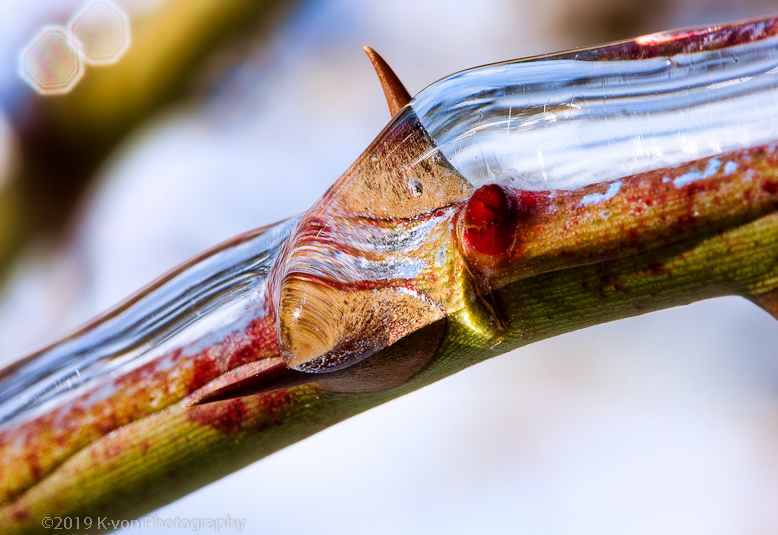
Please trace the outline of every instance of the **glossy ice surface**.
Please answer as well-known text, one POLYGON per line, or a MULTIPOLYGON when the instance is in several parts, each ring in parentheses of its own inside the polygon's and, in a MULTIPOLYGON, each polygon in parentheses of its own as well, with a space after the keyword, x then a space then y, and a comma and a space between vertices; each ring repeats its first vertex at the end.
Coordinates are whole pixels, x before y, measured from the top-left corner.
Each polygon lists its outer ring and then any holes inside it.
MULTIPOLYGON (((608 190, 583 196, 578 205, 586 206, 609 200, 619 193, 623 177, 673 167, 711 156, 706 168, 674 177, 676 188, 717 173, 722 164, 724 176, 735 171, 714 156, 773 143, 778 137, 778 101, 773 97, 778 84, 778 23, 775 18, 735 25, 648 36, 608 46, 490 65, 457 73, 427 87, 410 104, 436 145, 409 166, 427 160, 438 150, 473 185, 496 180, 506 181, 517 190, 571 190, 609 181, 608 190)), ((263 298, 269 268, 298 219, 291 219, 267 232, 206 257, 78 334, 35 355, 35 359, 0 378, 0 420, 7 420, 108 372, 125 373, 166 352, 206 339, 223 327, 249 321, 241 315, 263 298)), ((359 218, 317 231, 315 241, 298 250, 285 267, 304 276, 348 286, 414 277, 431 266, 402 254, 419 248, 439 218, 451 218, 451 213, 443 213, 410 227, 380 224, 359 218), (321 241, 332 233, 341 248, 321 248, 321 241)))
MULTIPOLYGON (((576 464, 574 467, 569 463, 547 463, 541 467, 545 470, 552 468, 560 473, 560 481, 568 481, 571 473, 581 475, 581 466, 583 466, 588 470, 593 464, 588 461, 591 459, 591 452, 594 451, 602 452, 603 450, 607 452, 605 455, 610 462, 614 458, 618 458, 619 454, 626 452, 634 455, 635 449, 628 444, 626 446, 622 443, 610 444, 614 441, 608 441, 607 445, 611 447, 602 448, 600 443, 595 445, 591 442, 586 442, 591 435, 591 428, 595 428, 595 434, 597 431, 597 426, 592 426, 588 425, 589 422, 582 424, 578 413, 574 419, 577 425, 574 432, 569 436, 565 436, 558 442, 565 448, 569 447, 571 444, 575 445, 576 441, 580 440, 583 434, 584 440, 588 447, 583 457, 584 462, 576 464), (587 433, 580 433, 581 425, 586 428, 587 433)), ((449 403, 444 407, 442 407, 438 415, 432 415, 432 420, 425 421, 423 425, 419 430, 419 433, 408 432, 406 421, 402 419, 403 433, 393 433, 395 434, 402 435, 404 440, 407 440, 407 436, 417 436, 426 438, 431 434, 429 424, 430 421, 437 422, 453 414, 453 418, 461 425, 459 421, 464 411, 451 411, 451 406, 456 407, 458 403, 462 404, 458 397, 454 397, 453 404, 449 403)), ((489 384, 484 383, 487 387, 477 389, 486 393, 490 393, 497 391, 502 393, 520 390, 522 386, 526 389, 526 385, 520 385, 519 381, 524 375, 523 370, 517 368, 516 373, 504 373, 501 381, 488 380, 489 384)), ((587 207, 594 207, 597 201, 608 202, 605 198, 611 194, 611 187, 619 186, 619 192, 623 194, 628 191, 629 185, 629 181, 625 181, 617 180, 609 184, 605 184, 595 191, 589 192, 581 192, 581 203, 587 207), (583 202, 585 199, 587 202, 583 202)), ((247 492, 240 492, 231 494, 229 507, 232 507, 235 500, 243 496, 251 503, 251 510, 256 509, 261 515, 263 510, 266 512, 273 509, 266 507, 257 507, 258 500, 256 496, 263 489, 268 490, 266 485, 256 485, 256 481, 268 481, 268 478, 255 478, 247 487, 247 492)), ((450 435, 445 437, 446 440, 443 442, 441 447, 433 448, 434 457, 433 458, 435 463, 440 456, 437 454, 441 451, 451 451, 452 445, 460 448, 467 443, 468 435, 478 435, 483 434, 488 435, 488 433, 481 433, 480 429, 476 428, 479 432, 473 433, 472 428, 464 431, 462 437, 456 436, 454 440, 450 440, 450 435)), ((714 436, 712 440, 708 440, 709 436, 705 436, 706 441, 702 442, 701 449, 694 452, 694 454, 690 455, 691 463, 694 467, 694 463, 700 456, 698 451, 703 451, 707 452, 713 448, 709 448, 705 445, 715 444, 718 448, 723 442, 726 446, 731 443, 727 440, 732 440, 732 436, 737 433, 726 433, 719 436, 714 436), (725 436, 725 440, 721 440, 721 436, 725 436)), ((480 412, 479 417, 479 421, 483 419, 483 414, 491 415, 491 418, 495 419, 496 427, 505 428, 504 422, 509 421, 518 422, 521 424, 517 434, 524 436, 528 435, 534 430, 530 429, 529 432, 525 423, 514 418, 499 416, 495 416, 495 413, 490 410, 480 412)), ((582 396, 581 392, 571 389, 568 381, 563 384, 559 391, 553 391, 553 395, 557 396, 561 395, 561 399, 568 399, 572 400, 569 404, 575 407, 580 407, 582 404, 580 400, 582 396)), ((313 454, 308 456, 314 458, 314 463, 315 469, 307 472, 309 474, 318 473, 322 467, 326 470, 330 464, 332 457, 327 453, 322 454, 322 450, 316 450, 313 454), (322 463, 322 458, 327 461, 322 463)), ((450 470, 443 472, 435 470, 433 465, 433 470, 429 471, 430 465, 418 468, 418 473, 425 473, 429 472, 436 475, 439 480, 445 482, 447 487, 455 487, 460 486, 461 480, 458 475, 454 477, 456 485, 447 484, 450 482, 446 479, 446 474, 458 474, 457 469, 453 471, 450 470), (440 474, 444 474, 441 479, 440 474)), ((249 401, 246 407, 249 409, 243 412, 236 410, 231 414, 219 419, 219 421, 228 424, 232 424, 243 421, 241 418, 245 417, 257 412, 252 410, 253 406, 249 401)), ((508 498, 501 492, 496 501, 491 500, 493 506, 495 502, 499 505, 502 499, 506 499, 521 503, 528 503, 533 504, 534 500, 525 500, 526 496, 530 496, 535 497, 538 493, 538 486, 528 484, 528 490, 524 497, 517 500, 513 500, 512 497, 508 498)), ((306 485, 300 485, 299 480, 295 480, 295 487, 289 491, 279 493, 278 488, 274 485, 268 492, 272 494, 282 494, 285 496, 293 495, 299 498, 300 492, 304 492, 306 485)), ((595 481, 595 485, 603 478, 598 470, 586 472, 586 477, 581 477, 578 481, 586 481, 587 492, 593 487, 589 484, 595 481)), ((658 417, 653 413, 648 414, 652 419, 665 421, 669 419, 675 422, 674 418, 678 412, 671 409, 666 409, 664 414, 662 414, 658 417), (670 418, 663 418, 667 415, 670 415, 670 418)), ((312 504, 320 509, 327 509, 327 506, 321 507, 321 501, 314 495, 310 500, 298 499, 292 501, 299 507, 299 503, 305 503, 312 504)), ((690 421, 696 422, 702 420, 707 421, 709 418, 705 414, 701 419, 696 412, 690 420, 682 420, 677 425, 686 431, 688 428, 687 422, 690 421)), ((295 461, 287 473, 300 474, 306 472, 300 469, 301 463, 300 455, 296 455, 295 461)), ((17 461, 15 467, 13 462, 8 462, 9 469, 6 473, 21 472, 23 465, 29 461, 25 459, 22 461, 17 461)), ((495 470, 497 474, 506 474, 506 467, 511 468, 511 462, 506 463, 504 459, 497 463, 503 465, 495 470)), ((434 499, 431 503, 429 500, 415 500, 424 503, 428 514, 430 510, 435 510, 436 505, 434 499)), ((238 443, 238 439, 228 433, 232 428, 223 424, 221 429, 225 429, 227 438, 231 439, 230 442, 238 443)), ((385 481, 378 483, 376 487, 383 487, 387 486, 386 481, 391 485, 393 472, 386 474, 390 477, 385 477, 385 481)), ((370 468, 363 470, 361 466, 357 465, 355 473, 362 479, 363 474, 369 472, 370 468)), ((154 425, 158 425, 164 415, 157 414, 148 427, 154 425)), ((705 486, 705 483, 711 481, 711 477, 716 480, 719 472, 713 471, 715 475, 707 478, 702 478, 703 483, 700 483, 700 486, 705 486)), ((724 170, 732 160, 727 160, 723 158, 718 158, 721 162, 721 167, 720 171, 724 170)), ((697 171, 701 176, 707 173, 706 163, 702 163, 697 171)), ((531 382, 526 383, 532 388, 537 388, 542 391, 546 385, 540 381, 540 386, 531 382)), ((258 520, 259 525, 264 525, 271 518, 266 514, 258 520)), ((364 444, 361 441, 366 434, 372 436, 377 433, 362 433, 361 437, 358 436, 356 441, 351 443, 364 444)), ((648 439, 653 438, 652 435, 661 434, 659 433, 648 432, 638 436, 648 439)), ((407 491, 407 483, 410 479, 406 478, 398 484, 407 491)), ((335 480, 339 480, 343 479, 342 475, 334 474, 334 476, 323 479, 335 480)), ((663 457, 659 457, 659 459, 654 466, 668 466, 663 461, 663 457)), ((678 175, 678 183, 683 185, 684 181, 680 180, 680 176, 685 175, 687 171, 679 171, 678 175)), ((531 465, 532 471, 537 471, 536 464, 533 460, 525 464, 531 465)), ((350 458, 345 464, 346 469, 355 466, 350 458)), ((10 439, 13 440, 20 435, 19 431, 15 429, 10 439)), ((44 488, 52 478, 47 478, 47 480, 41 481, 42 485, 35 485, 44 488)), ((30 481, 39 480, 40 473, 31 475, 30 481)), ((421 445, 423 450, 423 443, 415 440, 413 442, 416 450, 421 445)), ((218 452, 216 448, 212 448, 210 452, 214 458, 217 457, 218 452)), ((528 478, 522 477, 517 477, 512 479, 526 482, 527 479, 532 480, 532 477, 528 478)), ((577 491, 581 489, 576 488, 576 499, 573 501, 580 503, 580 495, 577 491)), ((239 402, 242 400, 237 400, 234 405, 228 405, 231 407, 239 407, 244 406, 239 402)), ((196 464, 192 463, 194 468, 199 469, 205 464, 201 462, 196 464)), ((511 405, 504 400, 497 400, 498 405, 511 405)), ((601 384, 599 384, 596 389, 599 395, 604 389, 601 384)), ((542 417, 538 417, 538 421, 543 421, 543 425, 547 425, 545 415, 542 417)), ((554 495, 558 494, 558 488, 555 484, 551 491, 554 495)), ((627 367, 631 368, 635 366, 634 360, 630 359, 627 367)), ((657 332, 662 332, 662 339, 668 335, 666 331, 657 329, 657 332)), ((695 338, 695 343, 705 342, 703 337, 695 338)), ((536 449, 545 452, 552 448, 541 447, 536 449)), ((623 421, 629 421, 630 425, 634 425, 629 415, 623 421)), ((667 471, 653 470, 649 468, 653 475, 658 472, 663 473, 667 471)), ((702 473, 710 475, 711 471, 701 471, 698 469, 697 474, 702 473)), ((486 495, 489 493, 481 492, 482 489, 478 489, 477 495, 486 495)), ((676 500, 677 503, 684 503, 686 496, 682 496, 681 500, 676 500)), ((655 361, 657 356, 661 356, 661 354, 650 356, 653 358, 647 360, 655 361)), ((635 481, 643 481, 640 475, 636 475, 635 481)), ((633 385, 629 385, 629 390, 640 390, 640 388, 634 388, 633 385)), ((515 456, 516 448, 510 448, 511 454, 515 456)), ((318 525, 316 526, 317 530, 322 524, 318 517, 317 519, 318 525)), ((743 485, 736 484, 734 485, 728 485, 728 487, 742 487, 743 485)), ((640 488, 641 496, 641 500, 645 493, 642 487, 640 488)), ((494 480, 489 480, 489 487, 494 486, 494 480)), ((708 371, 707 365, 703 373, 698 375, 706 375, 708 371)), ((426 496, 431 496, 436 495, 434 490, 433 493, 427 493, 426 496)), ((629 340, 628 345, 637 345, 631 340, 629 340)), ((111 433, 110 436, 117 437, 119 433, 111 433)), ((624 487, 628 487, 632 482, 628 482, 626 485, 618 485, 624 487)), ((91 470, 87 470, 87 477, 91 476, 91 470)), ((662 370, 663 375, 673 375, 666 373, 666 370, 662 370)), ((323 487, 326 489, 332 489, 328 484, 323 487)), ((213 376, 204 376, 199 379, 206 379, 213 376)), ((418 405, 425 405, 417 400, 415 403, 418 405)), ((647 456, 641 455, 641 463, 647 456)), ((641 383, 647 378, 640 376, 641 383)), ((756 456, 749 455, 753 452, 749 452, 748 458, 753 458, 756 456)), ((53 442, 45 437, 44 437, 43 441, 53 442)), ((342 443, 338 445, 338 449, 343 449, 342 443)), ((467 451, 468 456, 472 456, 472 451, 467 451)), ((210 466, 212 463, 210 457, 207 464, 210 466)), ((588 347, 588 344, 584 343, 580 347, 588 347)), ((469 390, 466 388, 460 388, 460 391, 464 391, 469 390)), ((284 477, 279 477, 281 481, 289 478, 284 477)), ((173 405, 180 407, 180 403, 173 403, 173 405)), ((503 485, 496 485, 502 491, 503 485)), ((471 492, 474 487, 467 485, 471 492)), ((552 487, 540 487, 542 495, 543 488, 550 488, 552 487)), ((619 412, 624 408, 619 404, 619 412)), ((448 508, 450 511, 450 504, 455 502, 448 501, 449 506, 448 508)), ((660 175, 658 182, 661 183, 662 175, 660 175)), ((401 459, 402 464, 405 465, 405 459, 401 459)), ((371 460, 370 466, 374 465, 374 460, 371 460)), ((343 469, 338 466, 337 471, 339 472, 343 469)), ((14 442, 10 442, 11 447, 15 446, 14 442)), ((729 411, 725 410, 717 412, 725 413, 729 411)), ((195 384, 201 385, 203 383, 199 381, 195 384)), ((747 498, 743 498, 744 503, 748 501, 747 498)), ((671 188, 675 185, 671 184, 667 188, 671 188)), ((652 345, 651 350, 657 351, 652 345)), ((564 354, 566 351, 560 351, 560 354, 564 354)), ((532 410, 533 414, 538 412, 536 410, 532 410)), ((754 460, 754 465, 760 464, 754 460)), ((483 515, 481 515, 480 521, 483 521, 483 515)), ((156 454, 157 450, 150 450, 156 454)), ((619 196, 611 198, 616 200, 619 196)), ((179 361, 182 366, 186 364, 179 361)), ((568 213, 562 212, 567 217, 568 213)), ((638 446, 643 448, 643 443, 638 446)), ((693 177, 689 176, 685 181, 693 177)), ((686 337, 690 333, 684 333, 686 337)), ((590 369, 587 362, 587 370, 590 369)), ((59 419, 58 423, 62 421, 64 419, 59 419)), ((472 501, 468 496, 468 502, 472 501)), ((623 515, 623 518, 627 518, 627 515, 623 515)), ((687 390, 693 390, 696 388, 686 389, 687 390)), ((478 473, 483 471, 479 468, 478 473)), ((373 453, 375 456, 375 451, 380 451, 376 449, 373 453)), ((379 452, 378 456, 380 459, 381 455, 379 452)), ((738 353, 742 349, 738 348, 738 353)), ((216 354, 216 349, 212 352, 216 354)), ((164 386, 164 381, 160 383, 164 386)), ((137 418, 142 418, 142 416, 137 416, 137 418)), ((645 440, 645 442, 650 442, 650 440, 645 440)), ((114 441, 115 445, 119 441, 114 441)), ((29 448, 33 451, 33 446, 29 448)), ((488 454, 486 457, 492 458, 488 454)), ((285 516, 289 519, 289 514, 285 516)), ((667 519, 662 518, 663 522, 667 519)), ((623 388, 625 385, 619 385, 623 388)), ((624 494, 623 491, 618 494, 624 494)), ((438 500, 439 503, 444 500, 438 500)), ((752 509, 746 509, 747 512, 752 509)), ((749 413, 753 414, 754 410, 749 413)), ((495 510, 500 509, 498 506, 495 510)), ((164 391, 164 387, 160 391, 164 391)), ((150 387, 147 391, 151 391, 150 387)), ((43 472, 45 475, 45 467, 43 472)), ((278 515, 270 515, 271 517, 278 515)), ((303 463, 306 460, 302 459, 303 463)), ((523 452, 519 452, 521 453, 523 457, 523 452)), ((79 485, 72 485, 76 487, 79 485)), ((223 492, 222 494, 229 494, 223 492)), ((709 157, 706 161, 710 160, 709 157)), ((610 483, 609 480, 606 484, 610 483)), ((618 506, 616 509, 620 509, 618 506)), ((432 530, 435 531, 434 527, 432 530)), ((232 509, 227 510, 232 511, 232 509)))
POLYGON ((512 181, 512 186, 527 190, 573 189, 746 148, 769 144, 778 139, 778 19, 768 19, 740 24, 651 35, 607 46, 489 65, 457 73, 431 85, 414 98, 411 104, 440 150, 464 177, 476 184, 497 179, 512 181))
POLYGON ((190 353, 196 353, 202 346, 213 345, 226 335, 249 323, 253 316, 263 312, 267 273, 297 218, 292 218, 274 226, 254 232, 225 244, 190 263, 108 314, 102 319, 61 342, 39 352, 19 368, 0 377, 0 422, 8 421, 22 412, 36 414, 83 392, 87 384, 94 390, 93 382, 104 387, 92 401, 111 395, 111 387, 101 384, 107 378, 108 383, 167 353, 183 348, 190 353))

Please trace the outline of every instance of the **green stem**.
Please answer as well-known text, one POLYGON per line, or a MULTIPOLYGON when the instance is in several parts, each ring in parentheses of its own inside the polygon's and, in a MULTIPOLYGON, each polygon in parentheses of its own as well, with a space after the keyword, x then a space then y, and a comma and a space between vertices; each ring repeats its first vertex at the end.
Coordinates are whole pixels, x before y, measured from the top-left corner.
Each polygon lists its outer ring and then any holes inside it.
POLYGON ((629 257, 534 276, 509 285, 495 292, 494 300, 507 325, 496 337, 477 336, 471 326, 473 318, 466 308, 448 317, 444 340, 434 360, 406 384, 390 391, 366 394, 336 394, 307 385, 242 399, 187 408, 182 401, 109 433, 78 452, 0 511, 0 520, 7 533, 42 533, 41 519, 46 516, 108 516, 115 519, 137 517, 353 415, 441 379, 477 363, 532 342, 588 326, 718 296, 743 295, 773 307, 778 288, 778 213, 774 213, 713 236, 692 239, 629 257))

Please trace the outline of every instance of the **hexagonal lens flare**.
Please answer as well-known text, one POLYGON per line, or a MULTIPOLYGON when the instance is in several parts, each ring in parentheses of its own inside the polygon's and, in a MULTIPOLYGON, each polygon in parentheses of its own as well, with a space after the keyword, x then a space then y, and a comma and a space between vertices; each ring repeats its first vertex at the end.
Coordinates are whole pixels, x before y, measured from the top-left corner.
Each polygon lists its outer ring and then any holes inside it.
POLYGON ((82 57, 66 29, 59 26, 50 25, 43 28, 21 52, 19 64, 19 74, 35 91, 43 95, 60 94, 70 91, 83 75, 84 71, 84 66, 82 57))
POLYGON ((86 62, 95 65, 101 65, 112 64, 119 60, 129 47, 130 43, 130 31, 129 18, 122 8, 108 0, 91 0, 70 20, 69 27, 71 33, 80 47, 86 62))

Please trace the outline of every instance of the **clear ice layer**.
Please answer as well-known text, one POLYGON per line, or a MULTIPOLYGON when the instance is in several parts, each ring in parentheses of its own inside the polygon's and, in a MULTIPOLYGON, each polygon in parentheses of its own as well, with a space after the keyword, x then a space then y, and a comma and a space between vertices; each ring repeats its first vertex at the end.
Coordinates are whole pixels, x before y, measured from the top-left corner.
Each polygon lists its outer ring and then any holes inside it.
POLYGON ((456 169, 475 185, 494 180, 511 181, 513 186, 528 190, 573 189, 741 149, 771 144, 778 139, 778 46, 775 19, 714 28, 719 34, 702 31, 657 34, 596 49, 590 49, 489 65, 457 73, 432 84, 413 99, 411 105, 440 150, 456 169))
POLYGON ((241 321, 248 323, 252 313, 263 312, 267 275, 281 248, 299 218, 295 217, 260 231, 253 235, 221 248, 189 265, 108 314, 98 323, 90 326, 62 341, 33 355, 30 361, 0 379, 0 422, 5 422, 20 414, 42 409, 43 405, 81 392, 87 383, 111 375, 120 375, 175 347, 194 344, 225 327, 241 321))

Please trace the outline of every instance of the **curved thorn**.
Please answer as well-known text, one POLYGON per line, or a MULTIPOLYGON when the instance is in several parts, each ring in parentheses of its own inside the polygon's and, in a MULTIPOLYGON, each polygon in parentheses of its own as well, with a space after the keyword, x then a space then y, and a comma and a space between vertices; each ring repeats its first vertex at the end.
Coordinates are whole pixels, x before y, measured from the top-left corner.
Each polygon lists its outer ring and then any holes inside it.
POLYGON ((322 379, 315 374, 302 372, 289 368, 282 362, 262 371, 219 388, 187 404, 189 407, 258 394, 270 392, 281 389, 301 385, 322 379))
POLYGON ((382 57, 373 49, 369 46, 364 46, 363 49, 368 56, 375 69, 381 84, 392 116, 395 116, 412 98, 398 77, 382 57))

